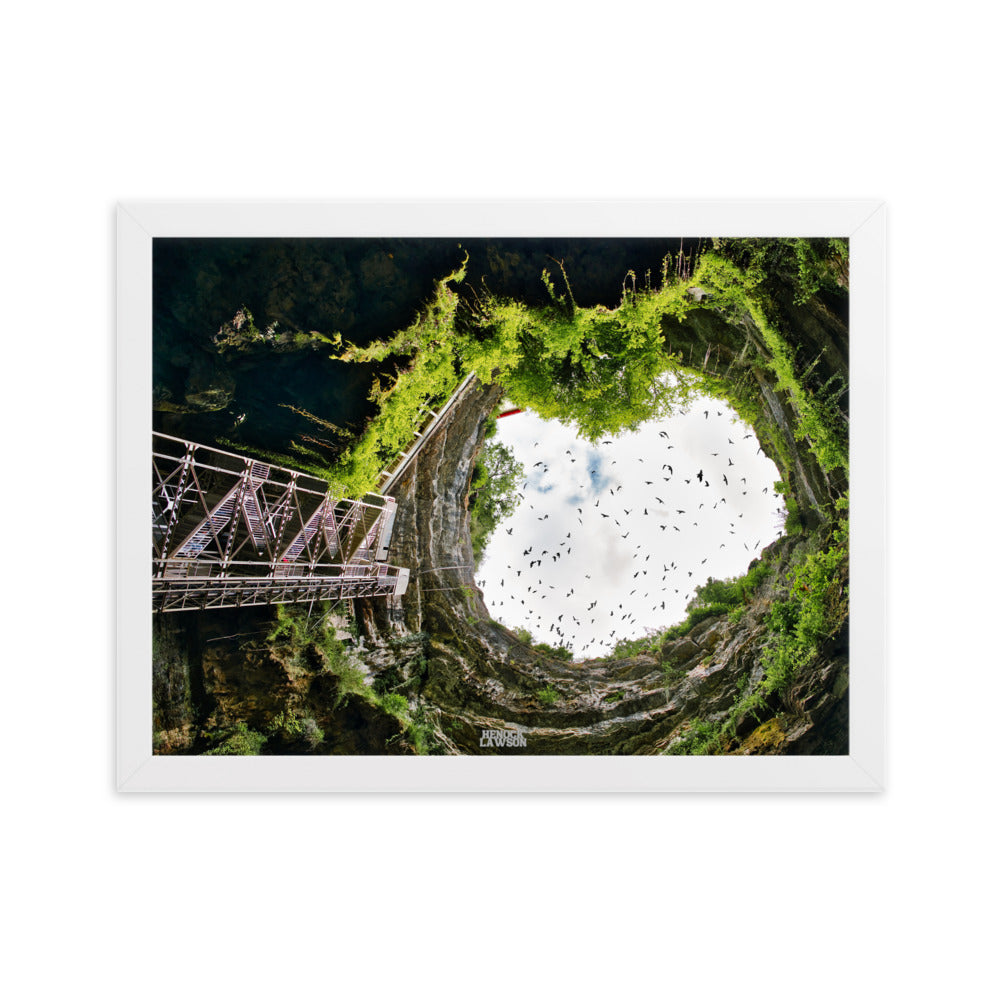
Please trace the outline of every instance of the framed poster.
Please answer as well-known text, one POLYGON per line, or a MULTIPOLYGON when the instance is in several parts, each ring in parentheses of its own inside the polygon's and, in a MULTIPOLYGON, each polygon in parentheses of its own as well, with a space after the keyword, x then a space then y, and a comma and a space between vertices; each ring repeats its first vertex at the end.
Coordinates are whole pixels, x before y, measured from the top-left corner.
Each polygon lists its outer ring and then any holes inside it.
POLYGON ((126 203, 118 208, 118 785, 125 791, 861 791, 883 786, 884 420, 884 206, 877 202, 126 203))

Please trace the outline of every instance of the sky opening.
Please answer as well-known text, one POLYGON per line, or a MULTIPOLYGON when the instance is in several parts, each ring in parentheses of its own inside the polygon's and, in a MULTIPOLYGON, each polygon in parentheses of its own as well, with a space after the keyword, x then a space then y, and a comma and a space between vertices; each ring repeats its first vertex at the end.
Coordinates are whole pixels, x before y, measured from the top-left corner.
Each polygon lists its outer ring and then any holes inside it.
POLYGON ((607 656, 621 638, 637 638, 683 620, 695 587, 711 577, 721 579, 743 575, 752 559, 783 532, 784 500, 772 488, 780 477, 776 465, 763 454, 752 431, 726 403, 699 396, 684 413, 646 423, 636 431, 592 445, 578 437, 575 429, 527 411, 498 420, 498 437, 524 465, 526 480, 518 509, 495 530, 475 575, 492 618, 510 628, 528 628, 535 641, 570 647, 576 660, 607 656))

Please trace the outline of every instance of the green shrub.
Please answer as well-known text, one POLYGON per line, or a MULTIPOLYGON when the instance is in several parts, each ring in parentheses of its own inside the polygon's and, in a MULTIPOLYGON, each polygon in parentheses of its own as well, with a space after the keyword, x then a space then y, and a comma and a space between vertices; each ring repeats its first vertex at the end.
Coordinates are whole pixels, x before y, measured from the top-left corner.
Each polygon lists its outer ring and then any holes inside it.
POLYGON ((384 710, 394 715, 404 721, 409 721, 409 706, 406 698, 402 695, 398 693, 391 693, 382 696, 380 700, 381 706, 384 710))
POLYGON ((661 636, 661 651, 664 643, 686 636, 694 627, 707 619, 728 614, 732 608, 731 604, 714 603, 691 608, 685 621, 666 629, 661 636))
MULTIPOLYGON (((798 358, 790 340, 771 318, 776 313, 768 294, 769 280, 777 276, 797 287, 799 296, 808 298, 819 289, 837 289, 846 272, 847 244, 842 240, 719 240, 699 258, 693 275, 681 280, 665 258, 659 286, 637 287, 634 273, 627 276, 617 308, 578 306, 562 271, 566 294, 558 294, 551 274, 541 275, 551 295, 546 304, 531 306, 472 289, 459 296, 466 261, 438 283, 433 296, 410 326, 391 337, 362 348, 346 343, 333 356, 339 360, 373 364, 403 358, 405 367, 377 379, 369 396, 378 411, 357 439, 332 462, 305 442, 295 445, 303 466, 354 497, 373 488, 384 465, 411 442, 423 408, 448 398, 464 372, 475 371, 483 382, 502 384, 510 402, 546 418, 574 424, 588 440, 629 430, 684 406, 698 390, 727 396, 741 415, 757 425, 763 412, 752 367, 765 363, 776 375, 778 388, 786 391, 799 417, 798 436, 807 440, 825 470, 847 466, 846 425, 835 404, 840 388, 818 385, 815 370, 798 358), (695 304, 687 292, 693 283, 710 291, 712 307, 739 328, 748 316, 762 333, 763 352, 749 340, 733 346, 741 360, 722 375, 694 372, 663 337, 666 328, 684 323, 695 304)), ((336 449, 343 430, 311 416, 334 438, 336 449)))
POLYGON ((547 705, 551 705, 560 700, 561 696, 558 691, 550 686, 547 686, 537 693, 538 700, 547 705))
POLYGON ((290 711, 280 713, 271 719, 265 728, 269 737, 276 737, 287 743, 305 743, 310 750, 314 750, 325 740, 325 734, 313 717, 307 716, 298 717, 290 711))
POLYGON ((571 660, 573 655, 572 650, 563 646, 554 647, 544 642, 537 642, 532 646, 535 650, 547 656, 558 660, 567 661, 571 660))
POLYGON ((654 655, 659 643, 659 632, 651 631, 644 636, 633 638, 623 638, 618 640, 610 655, 616 659, 624 659, 642 655, 654 655))
POLYGON ((680 666, 674 663, 669 659, 664 659, 662 665, 663 682, 665 687, 669 687, 686 676, 688 672, 680 666))
POLYGON ((840 525, 833 531, 833 543, 826 548, 808 554, 802 563, 793 570, 788 597, 772 604, 769 614, 771 633, 763 652, 763 660, 766 670, 763 688, 765 693, 786 694, 803 666, 815 655, 824 641, 834 633, 848 617, 848 596, 846 584, 848 545, 846 525, 840 525))
POLYGON ((511 449, 499 442, 490 442, 482 450, 474 468, 469 495, 470 529, 474 558, 477 566, 497 526, 515 511, 518 505, 524 481, 524 465, 516 460, 511 449))
POLYGON ((218 741, 211 749, 205 751, 204 755, 259 755, 267 741, 267 737, 259 732, 249 729, 245 722, 241 721, 229 728, 210 735, 210 739, 218 741))
POLYGON ((690 724, 689 728, 683 736, 672 744, 665 752, 669 755, 704 755, 716 752, 720 747, 722 735, 722 728, 720 723, 703 720, 695 718, 690 724))

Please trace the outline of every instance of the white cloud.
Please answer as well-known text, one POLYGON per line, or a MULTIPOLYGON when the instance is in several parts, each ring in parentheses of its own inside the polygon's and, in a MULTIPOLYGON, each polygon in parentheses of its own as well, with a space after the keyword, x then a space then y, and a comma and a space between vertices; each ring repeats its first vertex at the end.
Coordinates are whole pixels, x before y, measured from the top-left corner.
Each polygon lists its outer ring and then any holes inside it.
POLYGON ((742 575, 753 557, 780 534, 782 502, 771 490, 779 476, 775 465, 763 455, 752 433, 725 404, 708 398, 695 400, 688 412, 645 425, 606 444, 592 445, 578 438, 574 430, 526 411, 499 421, 498 439, 512 448, 528 474, 523 503, 496 531, 476 574, 493 617, 510 627, 527 627, 537 640, 571 645, 577 658, 603 655, 621 637, 637 637, 681 620, 694 587, 708 579, 742 575))

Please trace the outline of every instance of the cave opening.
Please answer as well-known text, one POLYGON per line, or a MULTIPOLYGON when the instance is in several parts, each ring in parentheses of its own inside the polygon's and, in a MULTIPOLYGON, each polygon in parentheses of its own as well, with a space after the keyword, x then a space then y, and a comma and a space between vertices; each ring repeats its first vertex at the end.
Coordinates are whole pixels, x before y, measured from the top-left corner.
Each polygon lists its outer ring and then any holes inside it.
MULTIPOLYGON (((500 747, 505 754, 841 752, 846 740, 848 547, 846 249, 845 241, 708 241, 693 261, 674 248, 652 271, 601 251, 583 261, 547 244, 526 255, 484 248, 437 285, 409 327, 368 328, 355 304, 378 299, 386 276, 407 258, 401 245, 371 251, 325 335, 306 336, 296 355, 325 390, 314 398, 284 375, 284 358, 266 344, 215 358, 223 375, 255 369, 270 407, 308 419, 298 439, 284 420, 267 421, 278 464, 322 474, 341 495, 363 496, 443 402, 456 401, 391 491, 397 505, 390 562, 410 570, 409 588, 390 603, 373 596, 354 600, 356 644, 342 650, 323 622, 304 641, 302 656, 269 625, 253 641, 269 647, 259 663, 237 647, 252 630, 227 627, 228 657, 214 644, 202 670, 213 713, 202 720, 161 715, 165 746, 190 749, 227 736, 233 724, 261 727, 261 690, 267 689, 271 715, 305 725, 304 706, 327 736, 323 752, 493 753, 497 747, 483 734, 516 733, 521 742, 500 747), (477 509, 489 493, 480 458, 501 444, 524 466, 522 501, 477 535, 477 509), (344 404, 348 376, 362 386, 378 371, 348 435, 317 451, 317 427, 343 432, 326 394, 344 404), (650 391, 657 378, 676 379, 676 393, 650 391), (519 410, 487 433, 499 408, 519 410)), ((272 736, 268 752, 289 752, 286 737, 272 736)), ((194 419, 174 403, 160 417, 194 419)), ((282 319, 254 301, 259 322, 282 319)), ((240 440, 249 447, 250 409, 240 440)))
POLYGON ((576 661, 606 657, 681 621, 700 600, 699 589, 709 581, 742 577, 753 560, 783 532, 787 513, 775 463, 764 454, 754 433, 725 400, 697 394, 682 411, 645 422, 634 430, 589 443, 575 428, 525 410, 500 421, 487 447, 503 449, 524 471, 517 483, 517 506, 497 526, 481 554, 475 577, 491 617, 524 640, 576 661))

